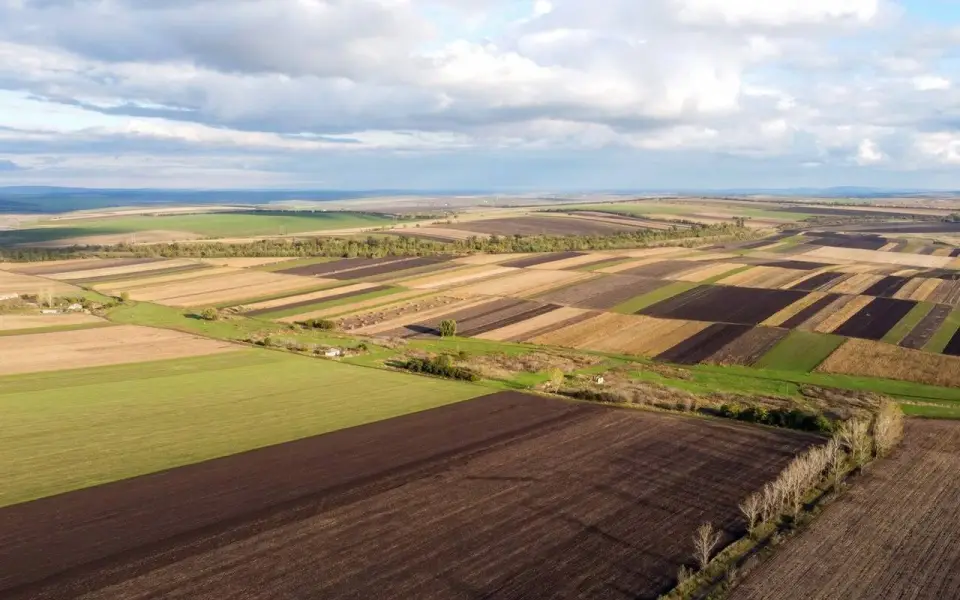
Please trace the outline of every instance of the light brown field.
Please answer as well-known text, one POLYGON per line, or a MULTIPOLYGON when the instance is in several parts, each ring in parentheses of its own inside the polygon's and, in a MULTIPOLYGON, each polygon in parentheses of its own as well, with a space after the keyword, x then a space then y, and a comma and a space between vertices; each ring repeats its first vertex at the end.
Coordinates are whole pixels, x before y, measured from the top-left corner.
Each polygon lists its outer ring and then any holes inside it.
POLYGON ((565 284, 569 284, 596 276, 595 274, 587 272, 563 271, 544 271, 523 270, 498 278, 454 289, 452 293, 468 295, 503 296, 523 297, 535 295, 565 284))
POLYGON ((823 292, 811 292, 796 302, 788 306, 761 323, 762 326, 775 327, 782 324, 816 302, 824 298, 827 294, 823 292))
POLYGON ((410 290, 386 296, 372 298, 347 305, 336 306, 300 314, 278 319, 279 322, 293 323, 299 321, 316 318, 324 318, 343 315, 354 314, 359 311, 416 297, 425 295, 427 293, 423 290, 410 290))
POLYGON ((74 270, 46 275, 51 278, 65 281, 69 281, 100 277, 119 276, 143 272, 146 276, 152 271, 195 265, 198 261, 187 259, 175 259, 136 264, 93 269, 78 271, 74 270))
POLYGON ((951 259, 951 263, 950 261, 946 266, 946 268, 947 268, 955 270, 960 270, 960 258, 954 258, 956 259, 951 259))
POLYGON ((531 266, 526 268, 537 270, 556 270, 572 268, 587 264, 604 260, 613 260, 619 258, 617 255, 605 253, 588 253, 581 256, 577 256, 570 258, 531 266))
POLYGON ((830 271, 851 274, 873 274, 881 272, 885 273, 891 268, 888 266, 878 264, 862 263, 847 263, 849 264, 838 265, 829 269, 830 271))
MULTIPOLYGON (((873 298, 868 296, 857 296, 848 302, 838 310, 831 314, 814 328, 815 331, 821 333, 830 333, 837 329, 850 318, 864 308, 873 301, 873 298)), ((825 308, 825 310, 829 309, 830 307, 825 308)))
POLYGON ((640 249, 618 251, 617 254, 623 256, 634 258, 661 257, 677 254, 688 254, 692 252, 689 248, 677 247, 667 246, 669 247, 659 247, 640 249))
POLYGON ((458 240, 465 240, 471 237, 475 237, 479 239, 483 239, 491 237, 489 233, 476 232, 449 228, 428 226, 429 227, 411 228, 397 228, 390 230, 393 233, 403 235, 413 236, 422 235, 433 236, 453 241, 458 240))
POLYGON ((889 265, 915 266, 929 268, 944 268, 953 260, 948 257, 944 257, 904 253, 898 253, 846 248, 820 247, 802 254, 808 259, 829 258, 843 259, 858 262, 878 263, 889 265))
POLYGON ((570 307, 562 307, 551 312, 508 326, 475 336, 480 339, 503 341, 522 338, 526 334, 582 315, 592 311, 570 307))
POLYGON ((0 364, 0 375, 70 369, 159 360, 173 358, 214 354, 222 352, 240 350, 240 346, 169 330, 129 325, 120 325, 112 327, 0 337, 0 356, 4 357, 0 364))
POLYGON ((904 269, 895 271, 890 274, 894 276, 908 277, 912 277, 916 275, 922 271, 921 269, 913 268, 904 269))
POLYGON ((206 276, 130 289, 130 296, 136 300, 150 301, 173 306, 187 307, 240 301, 253 297, 285 293, 319 286, 333 281, 324 279, 246 270, 232 270, 231 272, 213 276, 206 276))
POLYGON ((216 266, 240 268, 247 268, 277 263, 292 260, 294 260, 290 257, 226 257, 224 258, 208 258, 200 259, 200 262, 216 266))
POLYGON ((831 293, 854 295, 858 295, 866 290, 876 283, 882 280, 883 276, 866 273, 861 273, 843 281, 830 288, 831 293))
POLYGON ((142 244, 161 243, 196 240, 204 237, 196 233, 183 231, 150 230, 136 232, 83 236, 53 240, 44 242, 34 242, 27 244, 22 244, 23 246, 56 248, 67 248, 75 246, 106 246, 124 243, 142 244))
POLYGON ((951 387, 960 387, 960 357, 935 354, 867 340, 849 339, 816 369, 821 372, 901 380, 917 383, 951 387))
POLYGON ((0 261, 0 270, 16 272, 32 269, 38 267, 62 267, 66 268, 90 265, 102 264, 104 260, 93 258, 82 258, 78 259, 67 259, 36 262, 25 262, 17 263, 0 261))
POLYGON ((433 318, 454 311, 473 307, 489 301, 485 298, 461 298, 444 294, 432 294, 413 299, 396 302, 370 310, 353 311, 344 316, 342 323, 350 322, 348 330, 352 333, 363 335, 377 335, 415 322, 433 318))
POLYGON ((260 302, 244 305, 243 308, 250 311, 267 309, 284 306, 295 303, 317 300, 321 300, 328 297, 360 291, 376 287, 378 287, 378 283, 363 282, 355 284, 337 287, 304 294, 296 295, 260 302))
POLYGON ((480 279, 489 278, 518 271, 518 269, 510 267, 503 267, 496 265, 478 265, 478 266, 463 268, 404 281, 404 286, 415 289, 434 289, 452 285, 463 284, 480 279))
POLYGON ((529 340, 530 343, 648 356, 654 356, 663 352, 708 327, 711 323, 661 319, 645 316, 605 313, 596 317, 529 340))
POLYGON ((720 280, 719 284, 743 287, 752 287, 768 289, 774 289, 794 282, 807 275, 804 271, 776 267, 758 266, 720 280))
POLYGON ((695 282, 700 282, 733 270, 746 266, 739 263, 722 262, 705 266, 701 268, 686 272, 677 277, 672 278, 680 281, 695 282))
MULTIPOLYGON (((665 259, 661 257, 650 257, 650 258, 631 260, 595 270, 594 272, 599 273, 614 274, 638 267, 663 262, 665 259)), ((693 262, 691 266, 696 266, 693 262)))
POLYGON ((225 267, 211 267, 207 269, 187 271, 162 275, 153 275, 140 278, 97 284, 92 286, 95 290, 112 295, 117 295, 124 291, 128 292, 140 289, 146 291, 152 286, 176 282, 185 282, 189 280, 202 279, 235 273, 242 273, 242 270, 225 267))
POLYGON ((67 313, 50 315, 36 314, 0 314, 0 331, 8 331, 26 329, 95 323, 102 323, 106 321, 95 316, 84 313, 67 313))
POLYGON ((66 283, 8 271, 0 271, 0 294, 7 293, 14 293, 24 295, 50 294, 55 295, 76 295, 82 293, 81 289, 66 283))
POLYGON ((519 253, 512 253, 510 254, 478 254, 456 258, 453 262, 470 265, 487 265, 505 262, 515 259, 529 257, 529 254, 519 253))
POLYGON ((919 301, 925 301, 939 286, 942 280, 930 278, 917 278, 910 281, 894 295, 895 298, 919 301), (903 290, 910 290, 906 292, 903 290))
POLYGON ((898 242, 889 242, 877 250, 883 252, 887 252, 892 250, 898 246, 898 242))
POLYGON ((931 254, 934 256, 949 256, 952 252, 952 248, 938 248, 931 254))
POLYGON ((877 463, 839 501, 832 504, 805 531, 778 550, 767 562, 751 573, 730 596, 731 600, 943 600, 960 598, 960 527, 960 476, 960 422, 917 419, 906 422, 904 440, 892 456, 877 463))

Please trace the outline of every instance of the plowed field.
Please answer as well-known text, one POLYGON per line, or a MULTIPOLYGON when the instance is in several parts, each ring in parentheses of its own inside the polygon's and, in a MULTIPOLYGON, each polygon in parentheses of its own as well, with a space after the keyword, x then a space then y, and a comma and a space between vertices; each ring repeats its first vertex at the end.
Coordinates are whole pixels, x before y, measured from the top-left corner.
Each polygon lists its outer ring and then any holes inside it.
POLYGON ((658 359, 680 364, 696 364, 706 359, 729 344, 733 343, 752 329, 745 325, 734 325, 717 323, 710 326, 706 329, 664 352, 658 355, 658 359))
POLYGON ((610 274, 549 292, 538 297, 541 301, 592 309, 610 309, 632 298, 648 293, 665 286, 666 282, 654 279, 632 276, 610 274))
POLYGON ((945 321, 952 311, 951 307, 939 305, 933 308, 899 344, 900 346, 917 350, 922 349, 933 336, 945 321))
POLYGON ((904 444, 892 457, 868 471, 864 481, 858 482, 841 501, 833 504, 805 532, 782 548, 765 564, 755 571, 731 595, 732 600, 903 600, 942 600, 960 598, 960 479, 960 422, 912 420, 907 423, 904 444))
POLYGON ((751 366, 788 335, 788 330, 784 329, 765 327, 757 327, 751 329, 734 341, 726 345, 703 361, 713 364, 751 366))
POLYGON ((850 339, 816 368, 821 372, 868 377, 895 379, 917 383, 949 387, 960 387, 960 357, 934 354, 900 347, 888 344, 858 339, 850 339))
POLYGON ((754 289, 719 286, 700 286, 642 310, 642 314, 664 318, 720 322, 738 324, 757 325, 805 296, 803 291, 754 289))
POLYGON ((880 340, 903 318, 916 306, 916 302, 884 298, 876 298, 838 327, 833 332, 839 335, 874 340, 880 340))
POLYGON ((73 598, 122 600, 151 597, 221 600, 225 598, 416 598, 420 599, 602 597, 654 598, 669 587, 680 564, 689 560, 691 534, 701 522, 710 521, 722 528, 740 528, 737 501, 776 474, 795 453, 814 442, 813 436, 721 422, 568 403, 512 393, 504 393, 0 510, 0 594, 11 600, 73 598))

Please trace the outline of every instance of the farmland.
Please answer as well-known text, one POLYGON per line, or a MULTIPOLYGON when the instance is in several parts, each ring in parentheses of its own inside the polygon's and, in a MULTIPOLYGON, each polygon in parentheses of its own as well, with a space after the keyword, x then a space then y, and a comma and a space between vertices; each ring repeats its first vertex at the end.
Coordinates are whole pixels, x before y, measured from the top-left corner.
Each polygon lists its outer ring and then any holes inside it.
POLYGON ((673 571, 688 558, 687 538, 703 519, 731 528, 738 520, 738 499, 777 473, 791 455, 816 439, 808 435, 677 417, 580 405, 515 394, 500 394, 321 436, 26 504, 1 512, 0 589, 14 589, 11 598, 68 596, 83 588, 88 598, 129 598, 159 591, 194 598, 220 598, 235 591, 255 589, 259 595, 373 596, 385 585, 402 597, 455 598, 464 589, 529 598, 571 594, 603 595, 611 586, 635 596, 652 597, 672 586, 673 571), (346 457, 333 469, 321 459, 333 455, 346 457), (58 549, 38 561, 43 548, 58 549))
POLYGON ((932 599, 960 597, 960 579, 955 568, 960 561, 960 532, 955 525, 960 515, 960 480, 956 476, 960 458, 960 423, 917 420, 908 422, 904 447, 891 458, 866 475, 846 496, 843 502, 834 503, 804 532, 748 577, 730 597, 734 600, 757 600, 771 598, 787 600, 824 600, 838 598, 888 599, 901 598, 932 599))

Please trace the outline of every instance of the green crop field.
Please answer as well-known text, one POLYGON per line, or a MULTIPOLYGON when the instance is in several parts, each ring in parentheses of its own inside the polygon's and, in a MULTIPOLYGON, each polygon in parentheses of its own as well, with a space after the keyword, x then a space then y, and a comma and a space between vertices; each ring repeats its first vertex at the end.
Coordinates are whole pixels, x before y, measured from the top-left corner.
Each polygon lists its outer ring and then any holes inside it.
POLYGON ((960 330, 960 307, 953 311, 926 345, 923 350, 941 354, 957 331, 960 330))
POLYGON ((839 336, 822 334, 794 330, 758 361, 754 366, 758 368, 788 371, 810 372, 821 363, 844 342, 845 338, 839 336))
POLYGON ((491 391, 484 387, 262 350, 250 350, 239 353, 0 378, 0 404, 4 435, 0 437, 0 463, 5 466, 0 494, 0 506, 7 505, 367 423, 469 399, 491 391))
POLYGON ((0 233, 0 244, 31 243, 47 242, 83 236, 121 234, 157 230, 188 232, 204 237, 237 237, 267 235, 279 235, 312 231, 382 226, 393 223, 390 218, 360 213, 334 212, 293 212, 287 213, 267 212, 261 213, 247 212, 243 213, 213 213, 188 215, 138 216, 66 221, 59 224, 55 221, 49 221, 35 227, 0 233))
POLYGON ((883 337, 882 341, 893 344, 898 343, 911 332, 922 319, 934 308, 934 304, 926 302, 920 302, 883 337))

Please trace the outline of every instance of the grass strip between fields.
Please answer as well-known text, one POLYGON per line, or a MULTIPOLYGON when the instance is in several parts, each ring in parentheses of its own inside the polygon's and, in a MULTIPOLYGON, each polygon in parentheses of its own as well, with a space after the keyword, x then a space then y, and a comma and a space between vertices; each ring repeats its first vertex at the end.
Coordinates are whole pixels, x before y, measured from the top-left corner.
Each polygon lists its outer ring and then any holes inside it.
POLYGON ((701 285, 700 283, 687 282, 677 281, 669 284, 661 288, 634 298, 623 303, 613 308, 612 312, 624 314, 634 314, 648 307, 668 299, 701 285))
POLYGON ((920 302, 891 329, 882 339, 883 342, 894 344, 898 343, 906 337, 935 306, 935 304, 927 302, 920 302))
POLYGON ((825 360, 845 341, 844 337, 833 335, 793 330, 787 336, 756 362, 753 366, 757 368, 790 371, 808 372, 813 370, 825 360))
POLYGON ((622 257, 620 258, 614 258, 598 263, 590 264, 580 267, 571 270, 582 271, 590 272, 605 268, 615 266, 630 261, 636 260, 635 258, 629 257, 622 257))
POLYGON ((398 287, 390 287, 390 288, 327 301, 319 301, 313 304, 286 309, 281 309, 267 313, 259 314, 256 318, 264 320, 270 320, 283 318, 325 309, 348 305, 359 302, 396 294, 400 292, 406 291, 406 288, 398 287))
POLYGON ((116 324, 108 322, 98 323, 94 322, 92 323, 83 323, 59 325, 33 328, 5 330, 0 330, 0 337, 14 336, 23 335, 61 332, 109 327, 116 324))
POLYGON ((723 273, 704 280, 697 283, 704 285, 713 284, 726 278, 731 277, 742 272, 755 268, 755 265, 745 265, 723 273))
POLYGON ((934 335, 924 347, 922 350, 935 353, 942 353, 958 330, 960 330, 960 308, 954 309, 934 335))
POLYGON ((0 378, 0 406, 4 415, 4 436, 0 436, 0 464, 4 464, 4 484, 0 489, 0 507, 11 504, 189 464, 458 402, 491 392, 488 387, 357 366, 277 352, 253 349, 238 353, 0 378))

